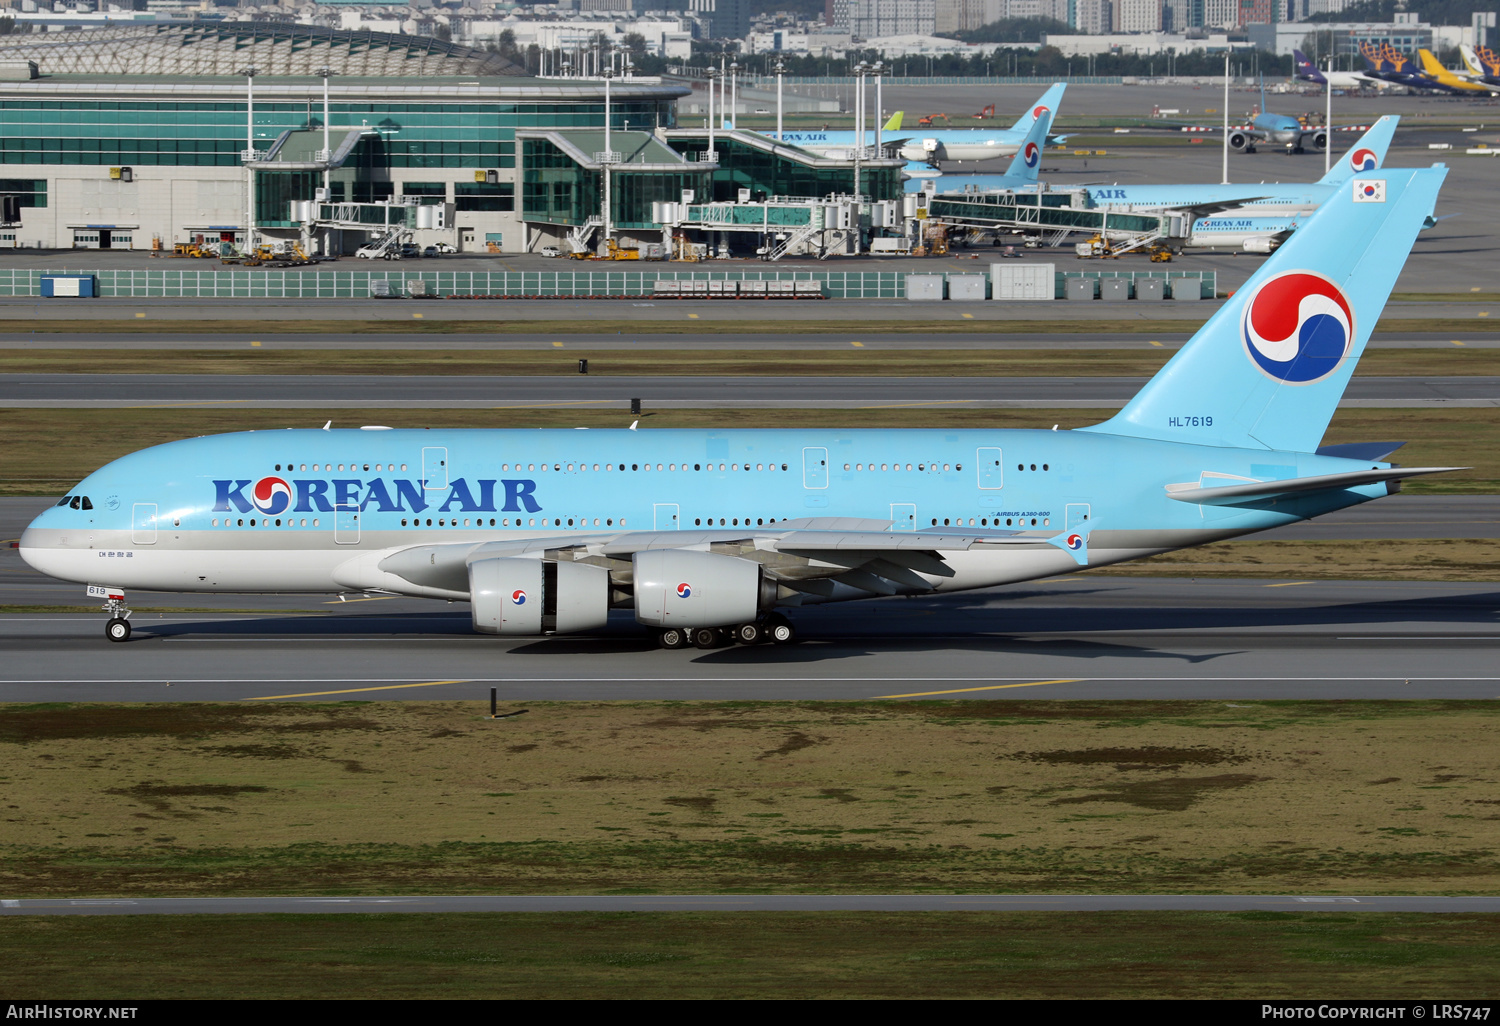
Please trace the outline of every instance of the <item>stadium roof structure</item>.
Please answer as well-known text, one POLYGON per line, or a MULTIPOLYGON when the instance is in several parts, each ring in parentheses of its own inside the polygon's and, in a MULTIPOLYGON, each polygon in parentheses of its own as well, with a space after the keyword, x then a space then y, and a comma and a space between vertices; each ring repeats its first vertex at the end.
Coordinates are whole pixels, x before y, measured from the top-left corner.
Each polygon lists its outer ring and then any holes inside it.
POLYGON ((267 76, 316 76, 322 67, 342 76, 418 78, 464 76, 525 76, 525 70, 500 55, 431 38, 273 22, 198 22, 161 25, 120 26, 77 32, 0 36, 0 61, 35 61, 41 75, 182 76, 239 76, 248 66, 267 76))

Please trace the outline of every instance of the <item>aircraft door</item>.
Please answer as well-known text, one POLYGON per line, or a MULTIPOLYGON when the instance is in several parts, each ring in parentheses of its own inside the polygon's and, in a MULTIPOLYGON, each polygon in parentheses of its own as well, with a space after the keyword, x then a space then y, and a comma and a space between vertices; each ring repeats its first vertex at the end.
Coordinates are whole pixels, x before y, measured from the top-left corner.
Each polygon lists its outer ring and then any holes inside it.
POLYGON ((1065 506, 1065 530, 1074 531, 1091 527, 1090 519, 1091 511, 1090 504, 1071 503, 1065 506))
POLYGON ((448 485, 448 455, 446 447, 424 447, 422 451, 423 474, 422 472, 423 489, 427 490, 446 489, 448 485))
POLYGON ((135 503, 133 507, 132 520, 132 540, 134 544, 143 545, 155 544, 157 537, 157 504, 151 503, 135 503))
POLYGON ((816 447, 803 448, 804 478, 804 489, 826 489, 828 485, 828 454, 826 448, 816 447))
POLYGON ((999 489, 1003 487, 1003 453, 999 447, 981 447, 976 449, 976 462, 978 477, 978 488, 983 489, 999 489))
POLYGON ((678 530, 680 521, 678 504, 654 504, 654 531, 678 530))
POLYGON ((915 531, 915 523, 916 505, 909 503, 892 503, 890 507, 893 524, 892 531, 915 531))
POLYGON ((340 504, 335 507, 334 528, 334 539, 336 544, 358 544, 360 540, 360 511, 358 505, 340 504))

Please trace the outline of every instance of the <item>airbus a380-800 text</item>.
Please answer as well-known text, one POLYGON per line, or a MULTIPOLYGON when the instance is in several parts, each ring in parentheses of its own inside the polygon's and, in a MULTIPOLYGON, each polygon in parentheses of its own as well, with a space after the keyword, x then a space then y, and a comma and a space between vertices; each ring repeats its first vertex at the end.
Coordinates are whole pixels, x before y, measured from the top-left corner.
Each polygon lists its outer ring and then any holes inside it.
POLYGON ((280 430, 201 437, 149 448, 106 464, 30 524, 20 542, 24 560, 47 575, 87 585, 110 612, 105 636, 121 642, 131 635, 126 590, 284 593, 362 591, 470 602, 475 630, 509 637, 598 630, 613 609, 628 610, 667 647, 793 640, 787 608, 837 601, 993 587, 1103 565, 1280 526, 1387 495, 1400 479, 1445 468, 1402 468, 1385 461, 1390 445, 1319 447, 1323 434, 1447 171, 1441 168, 1360 172, 1240 288, 1116 417, 1079 430, 487 430, 280 430))

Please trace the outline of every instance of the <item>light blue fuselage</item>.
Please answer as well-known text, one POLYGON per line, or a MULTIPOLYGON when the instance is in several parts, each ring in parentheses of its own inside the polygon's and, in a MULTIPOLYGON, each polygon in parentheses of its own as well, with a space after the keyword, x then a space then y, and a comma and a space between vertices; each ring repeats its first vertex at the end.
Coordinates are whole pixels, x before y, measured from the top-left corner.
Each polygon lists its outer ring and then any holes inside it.
MULTIPOLYGON (((337 567, 362 555, 418 543, 604 537, 624 532, 675 531, 685 545, 690 532, 714 532, 704 539, 736 537, 735 530, 810 517, 852 517, 894 522, 895 530, 958 527, 1053 535, 1088 515, 1091 566, 1271 527, 1386 495, 1385 483, 1304 498, 1222 508, 1168 499, 1166 486, 1203 480, 1276 479, 1366 469, 1378 465, 1317 455, 1223 448, 1081 431, 1011 430, 807 430, 286 430, 212 436, 169 443, 124 456, 90 475, 69 494, 88 497, 92 510, 58 506, 37 517, 22 539, 23 555, 41 570, 63 579, 133 588, 241 591, 330 591, 351 578, 337 567), (255 486, 266 478, 286 482, 287 494, 256 505, 255 486)), ((1060 549, 1055 560, 1024 569, 974 569, 937 584, 941 591, 984 586, 1079 569, 1060 549)), ((1187 406, 1167 420, 1200 429, 1207 413, 1187 406)))

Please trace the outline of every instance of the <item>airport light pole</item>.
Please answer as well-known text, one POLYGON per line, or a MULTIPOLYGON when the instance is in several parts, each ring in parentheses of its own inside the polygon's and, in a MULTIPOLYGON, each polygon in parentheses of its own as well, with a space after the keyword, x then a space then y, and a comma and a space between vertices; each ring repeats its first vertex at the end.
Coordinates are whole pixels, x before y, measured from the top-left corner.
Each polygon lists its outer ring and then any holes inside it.
POLYGON ((715 80, 718 76, 718 72, 714 68, 709 68, 704 72, 709 84, 708 97, 708 152, 716 160, 715 137, 715 119, 714 102, 715 80))
POLYGON ((1226 47, 1225 56, 1224 89, 1222 169, 1222 179, 1221 184, 1229 185, 1228 170, 1229 132, 1229 60, 1230 52, 1226 47))
POLYGON ((259 71, 256 67, 251 66, 244 69, 242 73, 247 78, 247 144, 242 157, 246 167, 246 207, 245 240, 247 251, 253 252, 254 242, 254 172, 252 164, 256 157, 254 142, 253 101, 253 80, 259 71))
POLYGON ((1333 70, 1333 57, 1330 53, 1327 63, 1328 71, 1325 83, 1326 101, 1325 124, 1325 177, 1331 168, 1331 154, 1333 142, 1332 134, 1331 111, 1332 88, 1331 77, 1333 70))
POLYGON ((783 76, 785 69, 785 62, 781 57, 777 57, 774 66, 777 78, 777 120, 776 137, 779 142, 783 140, 783 76))
POLYGON ((325 66, 318 69, 317 74, 322 78, 323 88, 323 127, 324 145, 321 160, 324 164, 323 185, 325 190, 330 189, 330 168, 332 155, 331 146, 330 109, 330 93, 329 86, 330 78, 337 73, 334 69, 325 66))
POLYGON ((878 160, 882 156, 883 90, 883 76, 884 66, 882 61, 876 60, 871 69, 875 76, 876 86, 876 109, 873 126, 874 130, 875 154, 878 160))
POLYGON ((736 61, 729 64, 731 93, 728 114, 729 122, 728 127, 733 128, 737 117, 737 74, 742 66, 736 61))

